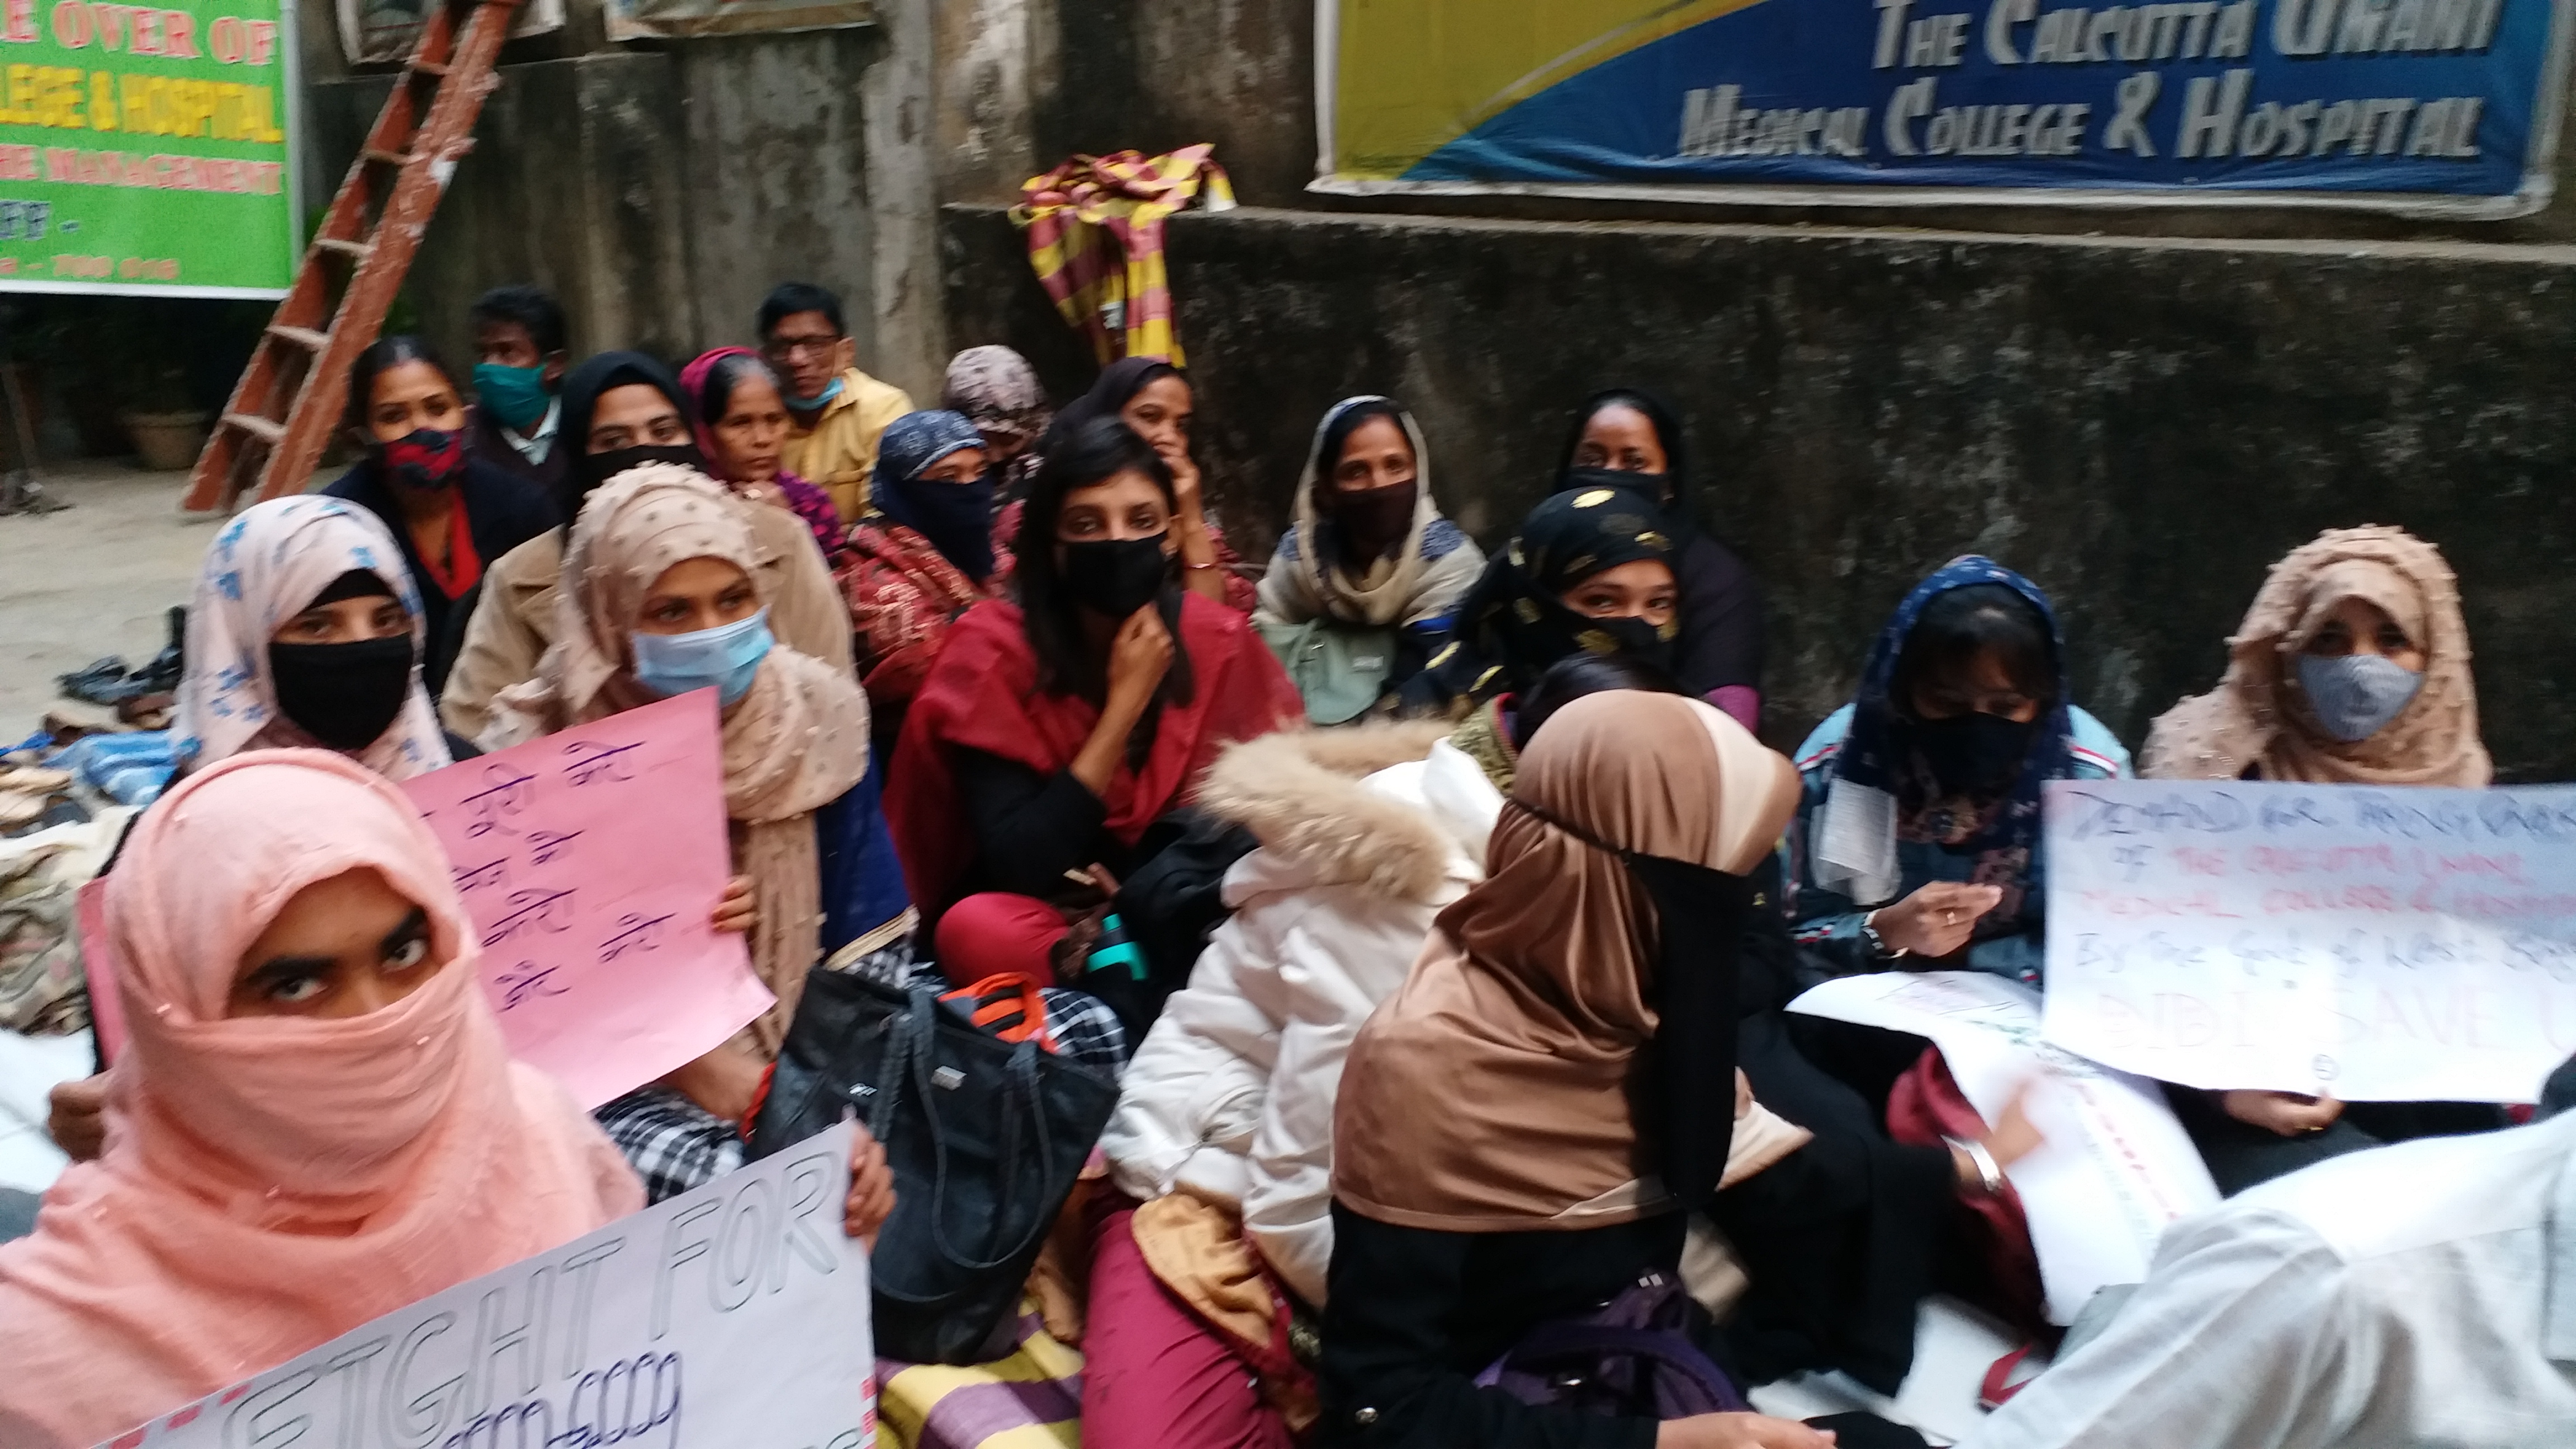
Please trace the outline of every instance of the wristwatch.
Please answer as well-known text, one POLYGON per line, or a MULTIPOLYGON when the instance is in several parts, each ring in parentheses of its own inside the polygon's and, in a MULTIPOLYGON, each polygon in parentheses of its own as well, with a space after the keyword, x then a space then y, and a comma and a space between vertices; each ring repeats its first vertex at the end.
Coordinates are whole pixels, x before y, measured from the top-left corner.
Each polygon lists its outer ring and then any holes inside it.
POLYGON ((1873 957, 1882 960, 1897 959, 1910 953, 1902 950, 1891 950, 1874 924, 1875 910, 1863 916, 1857 932, 1873 957))

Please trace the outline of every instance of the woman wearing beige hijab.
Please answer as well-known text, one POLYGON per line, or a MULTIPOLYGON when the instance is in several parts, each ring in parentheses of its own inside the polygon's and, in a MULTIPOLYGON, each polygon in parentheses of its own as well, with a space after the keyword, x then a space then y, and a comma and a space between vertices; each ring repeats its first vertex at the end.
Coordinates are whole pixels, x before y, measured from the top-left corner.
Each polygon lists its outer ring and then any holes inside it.
POLYGON ((715 688, 722 713, 720 748, 737 890, 720 922, 747 931, 754 967, 778 1002, 730 1045, 601 1111, 602 1123, 641 1166, 686 1157, 686 1168, 646 1180, 657 1201, 737 1163, 741 1148, 735 1130, 791 1018, 808 970, 825 959, 845 967, 907 943, 915 923, 870 775, 867 698, 847 673, 780 644, 769 634, 767 586, 746 520, 719 485, 687 466, 656 462, 625 471, 590 495, 573 527, 564 559, 556 636, 531 681, 499 694, 484 744, 495 749, 701 688, 715 688))
POLYGON ((1693 700, 1628 692, 1592 696, 1567 705, 1531 743, 1489 843, 1487 878, 1443 912, 1403 987, 1372 1014, 1352 1050, 1337 1093, 1333 1151, 1334 1239, 1323 1341, 1321 1442, 1330 1445, 1824 1446, 1832 1440, 1803 1426, 1747 1413, 1714 1413, 1660 1423, 1525 1403, 1473 1377, 1543 1320, 1588 1310, 1680 1260, 1685 1210, 1707 1206, 1724 1180, 1771 1164, 1728 1159, 1738 1136, 1760 1141, 1770 1161, 1798 1148, 1804 1134, 1776 1131, 1737 1098, 1735 942, 1756 898, 1748 875, 1768 854, 1800 798, 1796 770, 1717 710, 1693 700))
POLYGON ((2480 737, 2469 647, 2455 578, 2436 548, 2396 528, 2371 526, 2327 531, 2276 563, 2229 647, 2229 667, 2215 691, 2181 701, 2151 726, 2142 774, 2151 779, 2254 779, 2378 785, 2487 786, 2493 770, 2480 737))
MULTIPOLYGON (((2181 701, 2151 726, 2142 774, 2149 779, 2290 781, 2388 786, 2486 787, 2492 762, 2480 738, 2470 653, 2455 577, 2435 547, 2396 528, 2368 526, 2327 531, 2275 564, 2229 647, 2229 667, 2215 691, 2181 701)), ((2354 1103, 2274 1091, 2205 1092, 2168 1085, 2168 1093, 2222 1191, 2229 1194, 2326 1158, 2406 1137, 2502 1126, 2494 1108, 2474 1104, 2354 1103)))

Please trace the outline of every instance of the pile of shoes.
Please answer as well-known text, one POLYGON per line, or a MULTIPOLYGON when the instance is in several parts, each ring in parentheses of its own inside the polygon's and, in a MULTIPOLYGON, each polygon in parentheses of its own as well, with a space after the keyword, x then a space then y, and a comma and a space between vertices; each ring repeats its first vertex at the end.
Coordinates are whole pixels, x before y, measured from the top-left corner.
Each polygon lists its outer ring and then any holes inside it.
POLYGON ((75 779, 72 771, 16 761, 14 756, 0 758, 0 837, 85 817, 68 799, 75 779))
POLYGON ((186 608, 173 606, 168 615, 168 642, 161 652, 140 668, 130 668, 121 656, 106 656, 80 670, 57 677, 60 692, 70 699, 113 708, 119 722, 143 729, 166 728, 182 672, 186 608))

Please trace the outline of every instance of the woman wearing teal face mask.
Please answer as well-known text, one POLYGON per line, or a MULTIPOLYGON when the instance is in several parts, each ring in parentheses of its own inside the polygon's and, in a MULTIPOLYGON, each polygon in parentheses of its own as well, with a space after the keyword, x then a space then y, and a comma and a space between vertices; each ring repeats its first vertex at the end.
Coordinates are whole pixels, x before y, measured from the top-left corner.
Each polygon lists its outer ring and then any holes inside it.
POLYGON ((870 775, 866 695, 846 673, 776 642, 769 629, 765 578, 744 513, 713 480, 685 465, 650 464, 625 471, 590 495, 572 529, 561 572, 556 636, 530 682, 501 692, 485 742, 498 748, 702 688, 714 688, 722 711, 721 753, 735 867, 748 882, 735 920, 749 935, 753 965, 779 1002, 728 1046, 677 1074, 665 1087, 725 1123, 739 1121, 793 1014, 807 971, 825 958, 843 968, 908 942, 915 922, 870 775))

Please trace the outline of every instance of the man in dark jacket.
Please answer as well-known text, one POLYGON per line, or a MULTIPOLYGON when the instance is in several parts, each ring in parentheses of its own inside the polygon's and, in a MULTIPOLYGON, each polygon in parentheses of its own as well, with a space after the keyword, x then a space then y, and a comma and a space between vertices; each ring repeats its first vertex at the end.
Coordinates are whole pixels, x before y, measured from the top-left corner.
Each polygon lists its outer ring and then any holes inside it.
POLYGON ((495 287, 476 300, 469 314, 474 327, 477 359, 473 380, 477 403, 469 447, 476 456, 502 470, 539 484, 551 498, 558 492, 567 468, 567 450, 555 446, 560 417, 559 389, 567 368, 567 325, 561 305, 540 286, 523 283, 495 287))

